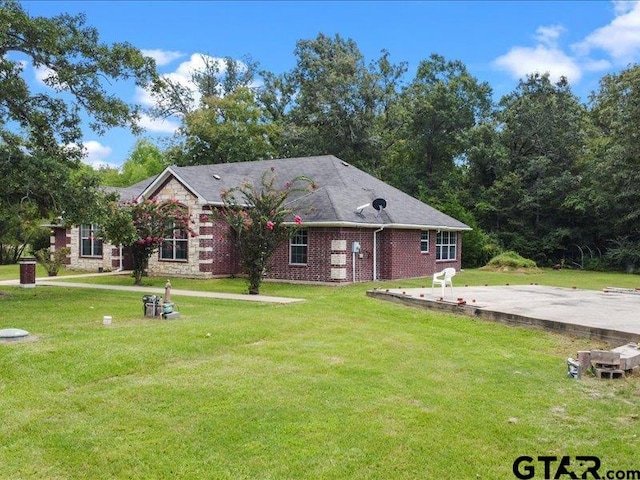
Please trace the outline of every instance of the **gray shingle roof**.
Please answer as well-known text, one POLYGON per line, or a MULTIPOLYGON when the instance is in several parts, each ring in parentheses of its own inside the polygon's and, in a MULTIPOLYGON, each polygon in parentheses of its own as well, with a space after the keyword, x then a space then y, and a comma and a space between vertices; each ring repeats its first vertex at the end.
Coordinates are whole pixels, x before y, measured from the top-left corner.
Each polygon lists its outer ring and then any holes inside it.
POLYGON ((156 177, 148 178, 128 187, 112 187, 110 186, 104 187, 104 190, 109 193, 113 192, 118 193, 121 201, 126 202, 131 201, 136 198, 154 181, 156 177))
POLYGON ((140 192, 149 195, 172 173, 205 204, 221 205, 221 192, 241 185, 245 181, 258 186, 264 173, 273 167, 279 187, 299 175, 310 177, 318 187, 312 193, 300 193, 292 196, 291 206, 302 213, 305 224, 310 225, 316 224, 373 227, 378 226, 408 228, 436 228, 452 230, 469 230, 468 226, 341 160, 331 155, 185 167, 171 166, 155 179, 148 179, 125 190, 128 195, 135 193, 133 187, 141 188, 140 192), (384 198, 388 205, 381 213, 368 206, 358 213, 356 208, 370 203, 377 198, 384 198))

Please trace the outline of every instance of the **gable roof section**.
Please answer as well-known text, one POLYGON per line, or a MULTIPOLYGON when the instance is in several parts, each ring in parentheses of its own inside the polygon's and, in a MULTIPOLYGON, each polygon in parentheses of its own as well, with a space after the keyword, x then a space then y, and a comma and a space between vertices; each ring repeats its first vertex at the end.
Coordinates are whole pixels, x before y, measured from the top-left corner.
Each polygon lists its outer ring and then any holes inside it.
POLYGON ((118 193, 119 197, 122 202, 127 202, 131 201, 136 200, 145 189, 151 184, 155 177, 151 177, 136 183, 128 187, 116 187, 108 186, 103 189, 108 193, 118 193))
MULTIPOLYGON (((255 185, 259 184, 264 173, 273 167, 276 178, 278 188, 299 175, 310 177, 318 187, 313 192, 298 192, 292 196, 289 205, 296 210, 302 212, 305 224, 312 226, 356 226, 372 228, 387 227, 420 229, 471 230, 468 226, 349 164, 331 155, 320 156, 184 167, 170 166, 154 179, 149 179, 139 183, 141 196, 150 197, 168 179, 173 176, 195 195, 202 205, 222 205, 220 192, 240 186, 245 181, 255 185), (387 207, 379 213, 370 205, 375 198, 386 199, 387 207), (370 204, 359 213, 355 210, 366 204, 370 204)), ((126 189, 128 193, 136 186, 126 189)))

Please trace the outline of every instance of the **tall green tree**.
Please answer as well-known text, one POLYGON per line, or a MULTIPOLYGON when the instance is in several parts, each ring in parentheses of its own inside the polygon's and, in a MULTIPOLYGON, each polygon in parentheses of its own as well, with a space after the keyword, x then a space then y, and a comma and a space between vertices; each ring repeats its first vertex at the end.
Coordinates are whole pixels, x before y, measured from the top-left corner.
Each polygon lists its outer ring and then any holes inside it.
POLYGON ((246 87, 239 87, 223 96, 210 96, 203 99, 203 107, 185 115, 183 123, 184 142, 169 152, 169 156, 179 165, 194 165, 250 161, 273 158, 277 155, 276 145, 280 131, 277 123, 265 121, 264 113, 256 101, 254 92, 246 87))
POLYGON ((295 88, 294 102, 287 116, 287 125, 283 130, 295 133, 296 137, 287 139, 294 153, 300 155, 334 154, 340 158, 368 171, 375 171, 379 166, 384 146, 380 122, 390 103, 396 96, 400 79, 406 68, 404 64, 395 65, 390 62, 388 53, 383 51, 380 59, 368 65, 354 41, 337 35, 333 38, 320 34, 315 40, 298 40, 295 52, 297 63, 288 78, 295 88))
POLYGON ((0 2, 0 137, 5 144, 15 145, 17 141, 33 149, 39 149, 54 158, 67 158, 72 155, 81 155, 77 150, 69 150, 67 146, 81 141, 80 114, 83 109, 92 118, 91 127, 101 134, 109 127, 127 127, 138 133, 139 107, 129 104, 106 91, 105 86, 117 80, 133 80, 139 87, 151 86, 157 80, 154 60, 142 55, 139 50, 127 43, 104 44, 100 42, 97 29, 86 26, 84 15, 72 16, 65 14, 49 18, 29 16, 19 3, 9 0, 0 2), (34 93, 24 78, 24 68, 21 62, 24 57, 28 58, 34 67, 45 70, 44 82, 50 89, 50 93, 34 93), (71 94, 72 101, 65 101, 57 92, 71 94))
POLYGON ((610 74, 603 77, 598 90, 591 96, 591 115, 598 132, 593 141, 593 153, 587 165, 587 179, 594 220, 598 222, 600 229, 599 234, 606 239, 614 239, 618 237, 630 237, 632 241, 640 242, 640 143, 639 139, 640 125, 640 66, 635 65, 628 68, 617 74, 610 74))
POLYGON ((164 152, 169 161, 182 166, 259 160, 277 156, 276 144, 279 135, 277 123, 269 121, 256 97, 255 79, 257 74, 258 64, 249 58, 235 60, 230 57, 218 58, 201 55, 202 67, 192 72, 189 84, 180 83, 170 78, 162 78, 162 87, 155 95, 157 103, 154 113, 159 117, 178 116, 181 122, 179 133, 174 143, 164 152))
POLYGON ((515 91, 503 97, 500 101, 496 133, 499 145, 495 146, 496 136, 488 135, 487 158, 481 159, 477 151, 473 156, 473 177, 470 187, 477 187, 478 218, 485 229, 496 234, 506 248, 517 251, 524 256, 541 261, 556 261, 570 245, 586 242, 584 209, 580 207, 579 192, 581 188, 582 159, 586 150, 589 124, 586 109, 572 92, 569 83, 563 78, 554 84, 547 75, 534 74, 520 81, 515 91))
POLYGON ((492 109, 491 92, 489 85, 474 78, 461 61, 448 61, 442 56, 434 54, 419 64, 415 78, 403 91, 399 101, 394 103, 391 115, 398 128, 394 135, 398 139, 386 155, 388 176, 395 185, 416 196, 422 187, 434 197, 439 194, 441 183, 453 174, 458 164, 464 162, 466 151, 470 147, 469 132, 488 117, 492 109))
POLYGON ((127 127, 138 133, 139 108, 114 96, 108 89, 115 81, 128 80, 139 86, 153 88, 157 79, 154 62, 128 43, 105 44, 100 42, 97 29, 86 26, 84 16, 59 15, 51 18, 31 17, 16 1, 4 0, 0 2, 0 170, 3 180, 0 196, 0 212, 17 211, 29 204, 42 215, 64 215, 69 221, 86 213, 86 208, 94 203, 97 181, 84 174, 81 164, 81 113, 89 115, 91 128, 99 134, 112 127, 127 127), (25 78, 25 59, 42 72, 48 91, 33 91, 25 78))
POLYGON ((159 86, 152 93, 156 103, 152 111, 155 116, 162 118, 173 116, 183 118, 201 108, 206 107, 206 100, 212 97, 223 97, 239 88, 252 87, 258 71, 258 63, 247 57, 237 60, 227 56, 222 58, 205 55, 199 55, 201 67, 194 70, 191 74, 189 84, 169 77, 162 77, 159 81, 159 86))
POLYGON ((169 164, 162 152, 157 146, 148 140, 140 139, 135 144, 129 156, 120 169, 108 167, 109 168, 102 168, 98 171, 102 185, 121 187, 127 187, 152 176, 157 175, 163 171, 169 164))

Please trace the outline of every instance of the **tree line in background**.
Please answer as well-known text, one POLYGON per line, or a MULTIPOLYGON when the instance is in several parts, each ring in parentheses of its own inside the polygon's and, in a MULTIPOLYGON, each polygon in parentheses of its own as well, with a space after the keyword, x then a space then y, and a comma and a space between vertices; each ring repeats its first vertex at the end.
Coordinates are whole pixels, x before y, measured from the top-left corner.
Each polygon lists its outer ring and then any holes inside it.
MULTIPOLYGON (((354 41, 320 34, 316 39, 298 41, 295 51, 297 62, 292 71, 279 75, 262 71, 251 61, 240 64, 229 57, 222 63, 210 62, 192 78, 198 87, 199 104, 176 84, 159 91, 157 116, 179 113, 183 124, 172 146, 155 152, 168 164, 191 165, 327 154, 335 155, 474 227, 474 231, 465 234, 463 264, 480 267, 501 250, 513 250, 543 266, 566 262, 594 268, 634 268, 640 264, 640 67, 632 66, 617 74, 605 75, 586 105, 573 93, 566 78, 553 83, 547 75, 533 74, 521 80, 513 91, 495 102, 489 85, 474 78, 463 63, 433 55, 419 63, 414 78, 406 82, 407 64, 392 64, 388 52, 383 51, 379 59, 367 64, 354 41)), ((124 176, 130 167, 133 158, 124 165, 124 176)))
MULTIPOLYGON (((144 139, 137 144, 121 171, 106 169, 95 172, 81 166, 79 160, 59 151, 60 139, 79 139, 74 121, 60 105, 45 115, 41 95, 39 104, 19 80, 20 71, 4 56, 0 62, 0 113, 2 132, 0 143, 0 173, 11 179, 11 189, 3 188, 0 205, 5 213, 16 207, 51 213, 63 205, 78 218, 90 205, 57 185, 94 189, 97 179, 104 185, 125 186, 160 172, 167 164, 192 165, 328 154, 333 154, 470 225, 474 230, 464 235, 464 266, 480 266, 502 250, 514 250, 544 266, 564 262, 596 268, 634 268, 640 265, 640 157, 640 67, 633 65, 618 73, 604 76, 586 104, 573 94, 566 78, 553 83, 547 75, 531 74, 497 102, 489 85, 474 78, 463 63, 432 55, 420 62, 410 80, 406 63, 393 64, 387 51, 368 64, 354 41, 320 34, 315 39, 298 41, 295 48, 296 66, 282 75, 262 70, 255 61, 203 57, 204 67, 192 75, 197 92, 159 76, 137 50, 127 44, 100 47, 95 30, 83 26, 83 18, 63 16, 50 20, 63 29, 38 32, 50 39, 40 43, 16 30, 43 29, 44 22, 29 19, 16 2, 0 2, 0 23, 13 14, 14 22, 6 22, 9 35, 0 35, 0 52, 9 51, 22 41, 35 62, 57 71, 53 86, 65 87, 86 76, 93 81, 78 84, 97 94, 83 99, 84 90, 71 90, 82 98, 74 106, 92 106, 97 127, 135 124, 136 110, 121 103, 109 104, 99 81, 103 69, 112 78, 133 78, 153 91, 158 104, 153 113, 158 117, 178 116, 182 124, 171 145, 161 148, 144 139), (40 171, 52 171, 52 187, 41 200, 21 175, 36 179, 40 171), (22 123, 22 110, 11 110, 15 105, 32 106, 34 122, 21 124, 26 135, 18 137, 9 132, 7 117, 22 123), (89 59, 71 70, 64 58, 52 56, 64 39, 65 45, 77 45, 73 58, 89 59), (15 171, 16 162, 36 170, 35 176, 15 171), (42 122, 53 131, 37 131, 42 122)), ((1 222, 11 215, 0 217, 0 236, 8 231, 1 222)))

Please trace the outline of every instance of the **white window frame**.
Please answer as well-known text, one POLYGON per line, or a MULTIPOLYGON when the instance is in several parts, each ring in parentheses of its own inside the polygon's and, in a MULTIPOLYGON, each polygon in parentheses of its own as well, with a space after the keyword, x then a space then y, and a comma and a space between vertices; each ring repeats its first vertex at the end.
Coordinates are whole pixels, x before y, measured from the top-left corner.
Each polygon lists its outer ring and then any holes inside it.
POLYGON ((99 237, 100 230, 99 226, 92 224, 81 224, 79 229, 80 245, 79 253, 81 257, 103 258, 103 240, 99 237), (89 252, 85 251, 85 241, 89 241, 89 252))
POLYGON ((289 265, 308 265, 308 235, 309 237, 308 229, 298 229, 290 239, 289 246, 289 265), (294 262, 294 250, 296 250, 295 257, 303 256, 305 261, 303 262, 294 262), (300 252, 296 251, 300 249, 300 252))
POLYGON ((174 226, 171 237, 165 237, 162 245, 159 250, 159 261, 176 261, 183 262, 188 261, 188 234, 174 226), (184 251, 184 257, 177 258, 175 253, 179 251, 184 251), (166 256, 164 251, 170 251, 172 256, 166 256), (184 250, 176 248, 179 246, 184 246, 184 250))
POLYGON ((454 231, 443 231, 436 234, 436 261, 452 261, 457 259, 457 248, 458 232, 454 231))
POLYGON ((430 234, 428 230, 422 230, 420 234, 420 252, 423 253, 429 253, 430 251, 429 243, 430 239, 430 234))

